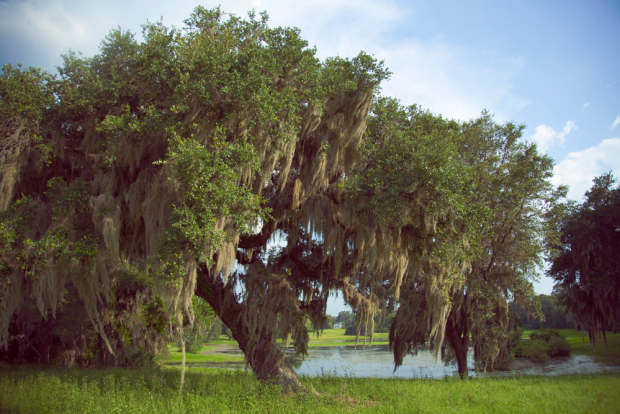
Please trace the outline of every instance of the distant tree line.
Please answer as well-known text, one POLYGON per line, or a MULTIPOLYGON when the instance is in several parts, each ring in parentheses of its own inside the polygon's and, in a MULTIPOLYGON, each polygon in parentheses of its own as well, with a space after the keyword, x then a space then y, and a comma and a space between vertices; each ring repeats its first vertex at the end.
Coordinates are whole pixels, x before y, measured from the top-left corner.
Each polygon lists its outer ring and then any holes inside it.
POLYGON ((520 322, 522 328, 527 330, 532 329, 540 329, 544 328, 559 329, 568 329, 575 328, 575 323, 572 317, 566 310, 558 300, 556 295, 549 295, 541 294, 536 297, 539 300, 544 318, 538 318, 533 314, 526 312, 520 304, 516 303, 511 303, 510 308, 516 320, 520 322))

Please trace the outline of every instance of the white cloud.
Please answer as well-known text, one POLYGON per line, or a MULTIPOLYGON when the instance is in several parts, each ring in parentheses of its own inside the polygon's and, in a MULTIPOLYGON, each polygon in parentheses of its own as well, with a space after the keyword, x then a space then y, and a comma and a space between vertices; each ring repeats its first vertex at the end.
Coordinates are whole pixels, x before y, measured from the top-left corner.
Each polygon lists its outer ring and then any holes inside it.
POLYGON ((611 170, 616 172, 620 170, 620 142, 620 138, 604 139, 598 146, 581 151, 569 153, 565 159, 555 166, 552 181, 554 185, 567 184, 570 186, 569 197, 576 200, 581 200, 584 194, 592 185, 592 181, 595 177, 611 170))
POLYGON ((616 119, 614 121, 610 126, 609 128, 611 129, 615 129, 618 124, 619 126, 620 122, 620 115, 618 115, 616 119))
POLYGON ((589 103, 584 103, 583 105, 583 109, 586 109, 589 105, 589 103))
POLYGON ((573 129, 577 129, 576 123, 570 119, 559 133, 551 127, 544 124, 537 126, 535 130, 535 134, 531 137, 531 140, 537 143, 539 151, 542 153, 546 153, 550 147, 557 145, 563 146, 566 137, 573 129))
POLYGON ((569 119, 563 129, 558 135, 559 138, 562 143, 565 141, 565 136, 569 134, 572 129, 577 129, 577 127, 574 121, 570 120, 569 119))

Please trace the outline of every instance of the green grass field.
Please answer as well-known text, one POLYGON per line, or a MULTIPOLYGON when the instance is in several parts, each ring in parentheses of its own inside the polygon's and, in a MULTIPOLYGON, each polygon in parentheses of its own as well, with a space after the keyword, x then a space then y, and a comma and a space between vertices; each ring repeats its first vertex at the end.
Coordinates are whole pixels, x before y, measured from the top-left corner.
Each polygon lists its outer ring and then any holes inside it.
MULTIPOLYGON (((326 329, 317 337, 315 333, 310 333, 310 340, 309 347, 332 346, 355 345, 355 336, 348 336, 344 335, 346 329, 326 329)), ((388 337, 388 333, 375 333, 372 341, 387 343, 388 337)), ((364 336, 360 336, 358 340, 358 346, 364 343, 364 336)), ((370 337, 366 335, 366 344, 369 344, 370 337)))
POLYGON ((43 370, 36 368, 13 368, 1 367, 0 372, 0 412, 7 413, 269 413, 346 413, 354 412, 371 413, 411 412, 422 413, 473 413, 488 412, 505 413, 609 413, 620 412, 620 375, 538 377, 481 379, 465 381, 455 380, 408 380, 320 377, 311 378, 303 377, 302 382, 315 388, 319 396, 307 393, 281 394, 279 386, 266 386, 257 381, 251 373, 213 370, 189 369, 186 375, 186 383, 183 395, 178 397, 179 370, 172 368, 157 370, 79 370, 43 370))
MULTIPOLYGON (((228 362, 239 363, 244 361, 244 357, 240 356, 239 357, 235 356, 218 354, 202 354, 186 353, 186 363, 219 363, 228 362)), ((182 356, 180 351, 171 351, 172 358, 166 360, 166 362, 179 363, 181 362, 182 356)))
MULTIPOLYGON (((186 363, 190 364, 193 363, 240 363, 244 362, 243 356, 226 355, 214 353, 215 354, 203 354, 203 352, 216 350, 216 345, 223 343, 230 344, 232 347, 237 345, 236 341, 229 341, 226 339, 218 339, 217 341, 213 341, 206 345, 203 345, 199 353, 192 353, 186 352, 186 363)), ((182 354, 177 344, 169 344, 168 349, 170 353, 170 357, 163 362, 167 363, 181 363, 182 359, 182 354)))

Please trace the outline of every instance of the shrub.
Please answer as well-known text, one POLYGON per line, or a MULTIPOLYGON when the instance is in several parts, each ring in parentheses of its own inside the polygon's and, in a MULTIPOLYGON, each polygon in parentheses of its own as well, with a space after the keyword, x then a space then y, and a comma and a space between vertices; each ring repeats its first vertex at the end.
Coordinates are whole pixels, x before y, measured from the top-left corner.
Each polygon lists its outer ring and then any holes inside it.
POLYGON ((556 337, 549 340, 547 344, 548 349, 547 352, 550 357, 570 356, 572 348, 570 344, 566 338, 559 336, 561 337, 556 337))
POLYGON ((513 347, 512 351, 514 356, 517 357, 524 357, 525 350, 528 343, 528 341, 524 340, 523 340, 513 347))
POLYGON ((561 334, 559 332, 549 328, 544 328, 530 334, 530 338, 533 340, 543 340, 548 343, 552 338, 563 338, 561 334))
POLYGON ((529 358, 533 361, 538 362, 542 361, 549 357, 570 356, 571 346, 566 338, 564 338, 559 332, 546 328, 530 334, 531 339, 518 342, 513 349, 513 353, 515 357, 525 357, 529 358))
MULTIPOLYGON (((357 335, 356 334, 356 329, 355 325, 354 325, 346 328, 344 335, 353 336, 357 335)), ((365 328, 366 327, 362 326, 360 328, 360 334, 361 336, 365 336, 365 328)))
POLYGON ((149 352, 145 349, 141 347, 136 347, 128 350, 124 352, 119 359, 120 366, 125 368, 136 369, 152 369, 158 367, 159 363, 153 354, 149 352))
MULTIPOLYGON (((185 347, 185 351, 188 353, 198 354, 201 350, 203 341, 201 336, 196 332, 190 331, 188 334, 184 335, 185 347)), ((180 344, 179 347, 180 349, 180 344)))
POLYGON ((548 358, 549 356, 547 352, 547 343, 543 340, 531 340, 526 346, 523 353, 523 356, 528 358, 535 362, 541 362, 548 358))

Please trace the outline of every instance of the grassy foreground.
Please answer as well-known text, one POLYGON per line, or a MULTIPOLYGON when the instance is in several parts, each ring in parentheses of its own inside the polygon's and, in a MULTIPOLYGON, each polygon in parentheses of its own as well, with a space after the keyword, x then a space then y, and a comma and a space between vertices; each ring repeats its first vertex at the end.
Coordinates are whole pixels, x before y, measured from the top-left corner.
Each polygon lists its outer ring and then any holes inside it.
POLYGON ((620 375, 504 378, 468 380, 408 380, 320 377, 302 378, 302 382, 315 388, 320 396, 310 394, 282 395, 278 386, 262 386, 251 373, 192 369, 187 373, 185 390, 182 396, 178 396, 179 369, 152 370, 46 370, 23 368, 14 369, 2 368, 0 372, 0 412, 7 413, 241 413, 263 413, 413 412, 422 413, 450 412, 467 413, 491 412, 522 413, 607 413, 620 412, 620 375))

